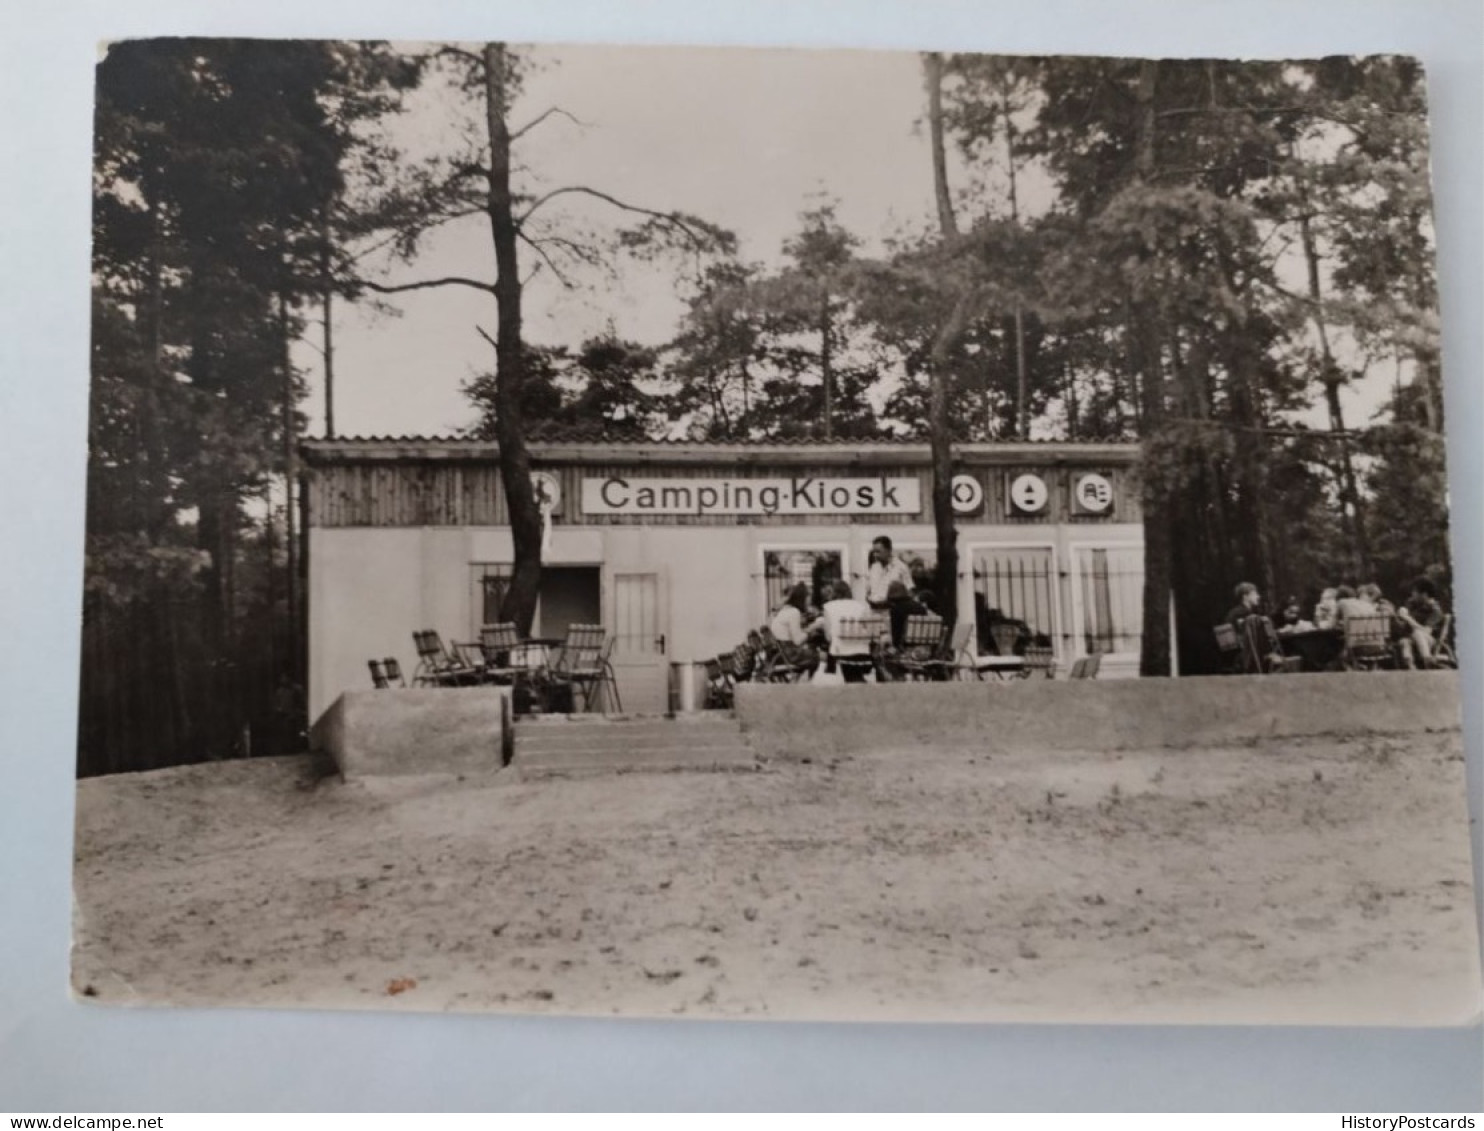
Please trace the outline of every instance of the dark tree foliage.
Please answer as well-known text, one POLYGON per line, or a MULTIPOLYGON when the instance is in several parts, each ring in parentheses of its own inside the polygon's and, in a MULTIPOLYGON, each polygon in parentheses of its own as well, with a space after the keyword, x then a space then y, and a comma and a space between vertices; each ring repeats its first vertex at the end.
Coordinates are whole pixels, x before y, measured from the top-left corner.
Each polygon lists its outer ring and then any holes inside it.
MULTIPOLYGON (((609 336, 591 339, 574 352, 562 347, 526 346, 525 378, 521 390, 522 413, 532 440, 547 434, 560 436, 582 431, 615 439, 646 439, 659 432, 663 418, 662 398, 646 391, 658 382, 658 351, 609 336)), ((496 439, 495 420, 499 410, 494 374, 482 374, 466 385, 464 390, 479 410, 480 420, 470 432, 478 439, 496 439)))
POLYGON ((343 191, 344 166, 355 152, 354 122, 389 109, 411 77, 377 45, 231 40, 154 40, 115 44, 98 66, 95 135, 92 382, 87 559, 79 767, 85 774, 295 748, 302 725, 303 686, 291 507, 275 509, 291 460, 303 384, 286 359, 323 257, 326 209, 343 191))

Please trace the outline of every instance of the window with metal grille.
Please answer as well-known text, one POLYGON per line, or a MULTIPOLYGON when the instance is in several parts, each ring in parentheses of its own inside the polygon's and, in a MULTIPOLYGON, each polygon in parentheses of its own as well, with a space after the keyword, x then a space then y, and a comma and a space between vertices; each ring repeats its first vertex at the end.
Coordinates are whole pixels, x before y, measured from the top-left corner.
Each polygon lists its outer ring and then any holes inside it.
POLYGON ((1056 585, 1052 548, 1048 547, 1007 547, 976 550, 973 555, 974 590, 983 603, 985 615, 997 613, 1006 620, 1023 622, 1029 630, 1034 643, 1054 646, 1056 585))
POLYGON ((827 587, 844 576, 843 555, 838 549, 783 549, 771 549, 763 551, 763 566, 766 605, 764 616, 770 615, 780 607, 791 588, 802 581, 809 587, 811 604, 818 609, 828 600, 827 587))
POLYGON ((508 563, 471 563, 471 610, 473 614, 471 639, 476 637, 480 626, 499 622, 501 609, 513 572, 513 566, 508 563))
POLYGON ((1086 653, 1139 653, 1142 633, 1144 568, 1142 547, 1108 547, 1077 550, 1074 554, 1081 620, 1079 627, 1082 647, 1086 653))

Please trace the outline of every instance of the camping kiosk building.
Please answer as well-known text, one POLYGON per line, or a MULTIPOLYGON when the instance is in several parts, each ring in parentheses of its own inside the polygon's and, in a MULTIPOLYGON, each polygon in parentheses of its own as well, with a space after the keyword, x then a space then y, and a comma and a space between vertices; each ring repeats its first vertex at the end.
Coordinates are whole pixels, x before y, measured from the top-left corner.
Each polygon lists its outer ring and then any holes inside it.
MULTIPOLYGON (((666 711, 673 668, 729 650, 768 617, 794 583, 804 580, 815 598, 837 577, 863 589, 872 539, 884 533, 917 576, 931 576, 935 560, 929 448, 921 442, 749 443, 544 441, 529 444, 537 491, 547 517, 540 598, 532 635, 560 639, 569 624, 602 624, 615 636, 613 660, 626 711, 644 713, 666 711)), ((310 719, 317 718, 341 692, 364 686, 367 657, 398 656, 408 665, 413 631, 434 628, 449 640, 472 640, 496 618, 514 556, 495 444, 465 439, 317 439, 304 442, 310 719)), ((986 607, 1022 622, 1051 645, 1060 672, 1085 654, 1102 653, 1102 677, 1137 674, 1143 599, 1143 540, 1137 487, 1131 475, 1137 446, 1117 443, 1014 442, 957 444, 953 498, 959 535, 958 602, 964 617, 986 607)))

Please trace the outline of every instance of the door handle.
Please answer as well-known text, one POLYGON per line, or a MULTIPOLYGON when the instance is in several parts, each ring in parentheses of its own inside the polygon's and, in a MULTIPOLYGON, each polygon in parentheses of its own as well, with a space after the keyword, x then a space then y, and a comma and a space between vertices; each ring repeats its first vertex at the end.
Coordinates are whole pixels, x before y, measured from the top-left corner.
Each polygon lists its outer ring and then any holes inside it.
POLYGON ((666 637, 663 633, 656 638, 656 642, 659 654, 664 655, 666 651, 666 637))

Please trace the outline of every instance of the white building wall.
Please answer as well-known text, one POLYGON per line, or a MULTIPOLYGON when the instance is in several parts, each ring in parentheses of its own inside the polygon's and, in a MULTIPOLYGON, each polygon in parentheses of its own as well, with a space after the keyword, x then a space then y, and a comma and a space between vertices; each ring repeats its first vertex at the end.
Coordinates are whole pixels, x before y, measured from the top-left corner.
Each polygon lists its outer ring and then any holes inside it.
MULTIPOLYGON (((471 639, 477 625, 470 571, 473 564, 509 562, 513 555, 508 528, 315 527, 309 537, 309 709, 313 721, 344 691, 370 687, 367 659, 395 656, 409 677, 417 665, 411 633, 435 628, 448 641, 471 639)), ((668 611, 663 627, 672 661, 702 660, 741 642, 749 629, 765 622, 762 550, 775 547, 844 548, 846 571, 858 589, 863 581, 871 540, 887 532, 897 548, 932 548, 936 536, 930 524, 873 528, 870 524, 812 526, 631 526, 557 527, 548 560, 566 565, 602 565, 604 618, 611 607, 613 571, 653 569, 665 574, 668 611)), ((1048 545, 1054 551, 1058 662, 1064 672, 1080 653, 1073 548, 1143 545, 1139 524, 961 525, 959 605, 968 615, 973 609, 972 554, 984 546, 1048 545)), ((1119 655, 1104 659, 1102 678, 1137 674, 1137 656, 1119 655)))
POLYGON ((416 661, 410 630, 421 626, 424 610, 424 531, 417 528, 311 528, 309 532, 308 590, 309 718, 313 723, 343 691, 371 688, 367 660, 395 656, 409 676, 416 661))

